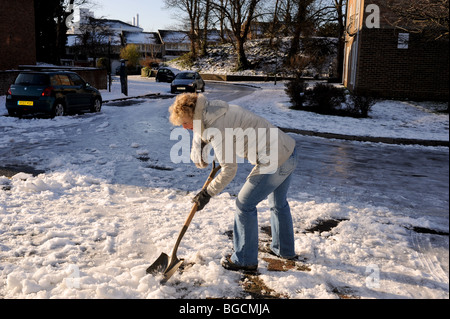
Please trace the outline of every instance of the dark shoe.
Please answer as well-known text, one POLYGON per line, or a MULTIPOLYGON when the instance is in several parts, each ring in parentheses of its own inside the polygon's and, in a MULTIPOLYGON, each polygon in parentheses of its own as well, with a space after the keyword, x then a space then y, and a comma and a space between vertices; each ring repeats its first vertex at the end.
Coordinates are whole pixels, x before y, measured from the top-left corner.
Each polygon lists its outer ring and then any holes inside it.
POLYGON ((241 266, 236 264, 231 261, 231 255, 226 255, 228 256, 223 257, 221 261, 221 266, 228 270, 237 271, 253 272, 257 271, 257 265, 253 266, 241 266))
POLYGON ((292 257, 285 257, 277 255, 275 252, 273 252, 270 246, 270 243, 261 243, 263 244, 259 245, 259 251, 265 253, 267 253, 276 257, 284 259, 289 260, 295 261, 299 259, 299 257, 300 256, 296 255, 292 257))

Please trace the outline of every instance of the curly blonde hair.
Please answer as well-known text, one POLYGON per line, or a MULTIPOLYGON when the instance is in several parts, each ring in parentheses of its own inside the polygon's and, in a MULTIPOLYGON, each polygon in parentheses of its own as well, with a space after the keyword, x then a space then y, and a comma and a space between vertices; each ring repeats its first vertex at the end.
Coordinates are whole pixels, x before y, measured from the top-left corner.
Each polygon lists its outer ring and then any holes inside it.
POLYGON ((196 93, 183 93, 185 94, 178 95, 175 101, 169 108, 170 115, 169 120, 172 124, 177 126, 182 125, 183 118, 188 117, 193 118, 195 108, 197 101, 197 97, 198 97, 196 93))

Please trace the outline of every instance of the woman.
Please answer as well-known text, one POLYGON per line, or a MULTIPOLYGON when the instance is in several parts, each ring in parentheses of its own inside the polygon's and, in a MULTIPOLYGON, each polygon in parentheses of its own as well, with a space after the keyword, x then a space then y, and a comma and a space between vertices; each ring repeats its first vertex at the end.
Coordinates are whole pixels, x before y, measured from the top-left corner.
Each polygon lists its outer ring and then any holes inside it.
POLYGON ((289 206, 286 197, 293 172, 297 164, 295 148, 295 140, 272 125, 265 119, 247 110, 235 105, 230 105, 223 101, 208 101, 203 94, 180 94, 169 109, 171 123, 194 131, 191 158, 196 166, 202 168, 207 167, 205 145, 209 144, 213 148, 216 159, 221 164, 221 171, 208 187, 197 194, 192 201, 199 203, 198 210, 202 210, 212 197, 218 194, 232 181, 236 174, 239 158, 246 158, 254 167, 237 196, 233 238, 234 254, 222 258, 222 265, 225 269, 254 271, 258 267, 258 223, 256 205, 268 197, 271 213, 272 242, 270 246, 264 248, 269 252, 283 258, 291 259, 295 257, 293 224, 289 206))

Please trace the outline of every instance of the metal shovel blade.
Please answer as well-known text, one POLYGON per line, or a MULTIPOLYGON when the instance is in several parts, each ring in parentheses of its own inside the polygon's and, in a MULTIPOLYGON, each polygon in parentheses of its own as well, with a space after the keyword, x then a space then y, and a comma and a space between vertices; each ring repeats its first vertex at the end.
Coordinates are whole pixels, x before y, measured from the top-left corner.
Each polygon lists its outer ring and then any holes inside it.
MULTIPOLYGON (((178 259, 176 255, 180 242, 184 235, 198 208, 198 203, 194 203, 194 204, 181 230, 174 247, 170 259, 167 254, 163 253, 157 259, 152 265, 147 268, 146 273, 155 275, 163 273, 164 278, 159 282, 164 285, 183 263, 185 261, 182 259, 178 259)), ((215 175, 221 167, 213 162, 213 167, 202 189, 206 189, 206 188, 213 179, 215 175)))
POLYGON ((178 259, 175 255, 175 258, 169 258, 168 254, 162 253, 158 258, 152 265, 147 268, 146 273, 154 275, 160 274, 162 273, 164 277, 160 282, 161 284, 165 284, 172 276, 183 263, 185 261, 182 259, 178 259))
POLYGON ((164 272, 164 277, 160 282, 161 284, 165 284, 175 273, 182 264, 183 264, 184 260, 183 259, 177 260, 179 259, 175 259, 173 263, 170 264, 164 272))
POLYGON ((167 254, 163 253, 162 253, 155 262, 146 269, 146 272, 149 274, 155 275, 160 273, 164 273, 167 268, 169 264, 169 257, 167 254))

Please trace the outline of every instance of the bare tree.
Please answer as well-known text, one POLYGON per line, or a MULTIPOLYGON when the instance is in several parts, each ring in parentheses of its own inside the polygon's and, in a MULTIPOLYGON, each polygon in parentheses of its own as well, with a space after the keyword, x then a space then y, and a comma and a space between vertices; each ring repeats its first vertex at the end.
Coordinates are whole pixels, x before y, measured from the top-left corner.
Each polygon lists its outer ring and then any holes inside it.
POLYGON ((408 0, 408 2, 396 0, 386 0, 386 7, 394 13, 395 17, 387 18, 388 23, 400 29, 413 33, 425 33, 433 39, 449 39, 449 0, 408 0))
POLYGON ((277 30, 279 30, 281 24, 278 15, 280 3, 280 0, 276 0, 273 10, 273 17, 270 26, 269 32, 270 42, 270 46, 271 44, 272 46, 274 37, 276 36, 277 30))
POLYGON ((314 0, 296 0, 296 5, 297 9, 294 20, 294 30, 293 30, 291 46, 288 55, 288 61, 293 59, 298 53, 300 49, 300 36, 303 34, 305 37, 311 30, 311 21, 309 18, 310 16, 311 6, 314 0))
POLYGON ((343 64, 345 44, 346 18, 346 12, 347 0, 332 0, 326 5, 321 5, 315 15, 317 22, 317 24, 321 25, 328 24, 333 24, 335 27, 335 32, 337 36, 337 64, 335 77, 339 79, 342 77, 343 68, 343 64))
POLYGON ((293 18, 295 6, 294 2, 298 0, 276 0, 274 6, 268 8, 269 12, 268 13, 271 17, 269 29, 268 34, 272 43, 273 38, 283 36, 291 36, 293 31, 293 18))
POLYGON ((252 21, 256 18, 257 7, 263 0, 229 0, 226 7, 224 1, 216 0, 212 0, 211 4, 214 9, 219 11, 228 21, 235 43, 237 54, 237 61, 236 70, 244 70, 249 68, 250 64, 247 59, 244 47, 245 42, 247 41, 252 21))
POLYGON ((324 26, 332 26, 334 30, 333 34, 338 40, 336 43, 332 41, 322 41, 322 45, 331 46, 336 46, 337 60, 336 72, 335 77, 340 78, 342 73, 343 65, 343 58, 345 42, 345 26, 346 22, 345 11, 347 0, 294 0, 294 6, 297 10, 293 21, 293 27, 290 31, 293 38, 287 60, 287 63, 297 63, 295 57, 298 53, 301 36, 304 40, 304 46, 308 42, 314 46, 310 48, 304 47, 306 51, 316 50, 314 41, 308 41, 313 33, 314 35, 317 29, 320 29, 324 26))
POLYGON ((188 20, 189 26, 189 35, 191 46, 190 51, 191 59, 195 59, 197 55, 198 35, 199 8, 200 0, 164 0, 167 8, 176 8, 183 12, 187 13, 189 21, 188 20))
MULTIPOLYGON (((96 59, 101 56, 107 56, 107 43, 109 42, 109 38, 113 36, 113 32, 109 28, 107 24, 107 20, 103 19, 99 19, 92 17, 87 17, 86 23, 80 24, 79 30, 79 34, 77 36, 77 44, 74 51, 79 52, 87 57, 91 57, 94 61, 94 65, 96 65, 96 59)), ((123 47, 126 43, 122 43, 123 47)))
POLYGON ((73 18, 73 7, 89 4, 90 0, 35 0, 34 5, 36 24, 36 41, 37 59, 41 62, 47 62, 56 64, 60 64, 61 58, 64 56, 67 39, 68 22, 73 18))
POLYGON ((204 57, 207 53, 208 39, 209 19, 211 10, 211 0, 204 0, 203 21, 204 21, 203 28, 202 41, 201 46, 201 50, 200 55, 204 57))

